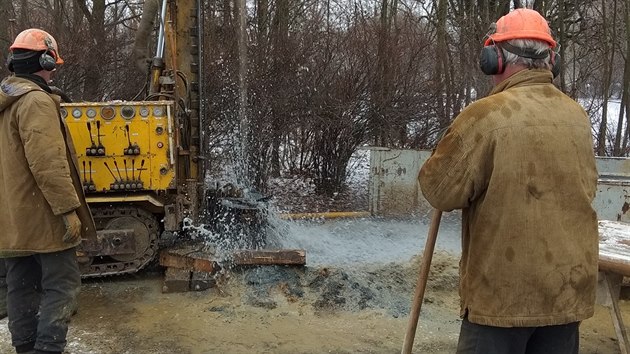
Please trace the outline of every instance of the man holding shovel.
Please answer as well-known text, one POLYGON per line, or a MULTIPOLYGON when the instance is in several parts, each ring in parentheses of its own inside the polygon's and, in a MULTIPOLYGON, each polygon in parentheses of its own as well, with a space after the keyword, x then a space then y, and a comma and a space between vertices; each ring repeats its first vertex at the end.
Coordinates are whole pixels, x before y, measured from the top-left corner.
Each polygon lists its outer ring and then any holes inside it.
POLYGON ((462 209, 462 256, 460 264, 461 329, 457 353, 579 353, 579 322, 593 316, 598 265, 598 233, 597 216, 591 205, 596 191, 597 173, 593 151, 590 121, 581 106, 553 86, 552 82, 559 58, 553 50, 556 45, 545 19, 532 9, 517 9, 498 19, 488 36, 480 57, 481 70, 491 77, 495 86, 489 96, 470 105, 457 116, 420 172, 419 180, 424 196, 438 210, 462 209))

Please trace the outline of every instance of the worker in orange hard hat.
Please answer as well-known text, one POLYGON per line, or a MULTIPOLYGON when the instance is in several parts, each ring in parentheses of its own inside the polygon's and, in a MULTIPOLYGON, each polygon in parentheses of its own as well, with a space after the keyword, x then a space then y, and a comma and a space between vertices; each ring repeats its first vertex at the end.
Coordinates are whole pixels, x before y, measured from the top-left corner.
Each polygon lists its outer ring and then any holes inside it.
POLYGON ((10 48, 10 50, 14 51, 18 49, 38 52, 43 51, 50 55, 55 60, 55 64, 62 64, 64 63, 63 59, 59 56, 58 46, 56 41, 50 34, 43 30, 39 29, 28 29, 18 34, 10 48))
POLYGON ((493 26, 485 41, 480 60, 481 70, 492 77, 494 87, 490 94, 466 107, 454 120, 432 155, 421 168, 418 178, 424 196, 438 210, 462 209, 462 257, 460 263, 461 328, 457 354, 480 353, 506 354, 513 353, 543 353, 566 354, 579 353, 579 322, 593 316, 598 267, 598 226, 596 213, 591 205, 596 192, 598 175, 596 168, 589 118, 581 106, 556 88, 552 83, 557 57, 553 51, 557 44, 551 35, 547 22, 538 12, 527 9, 516 9, 502 17, 493 26))
POLYGON ((18 76, 36 74, 43 79, 46 83, 50 82, 53 73, 59 65, 65 63, 59 54, 57 42, 50 34, 43 30, 39 29, 28 29, 18 34, 10 48, 7 64, 8 69, 13 72, 18 76))
POLYGON ((57 65, 63 63, 55 39, 48 33, 40 29, 27 29, 19 34, 10 48, 8 67, 14 74, 4 79, 0 85, 0 152, 0 214, 0 259, 6 267, 7 307, 12 344, 18 353, 62 353, 65 347, 69 321, 80 289, 80 274, 75 252, 82 238, 95 237, 94 224, 85 200, 76 162, 64 137, 68 135, 59 112, 59 98, 48 85, 57 65))
MULTIPOLYGON (((542 69, 546 68, 551 70, 555 77, 559 72, 559 55, 553 50, 558 45, 550 33, 550 29, 546 21, 538 12, 528 9, 517 9, 502 17, 491 27, 480 56, 480 68, 486 75, 493 75, 495 84, 501 81, 508 63, 515 64, 519 63, 531 68, 542 69)), ((511 70, 506 74, 511 75, 511 70)))

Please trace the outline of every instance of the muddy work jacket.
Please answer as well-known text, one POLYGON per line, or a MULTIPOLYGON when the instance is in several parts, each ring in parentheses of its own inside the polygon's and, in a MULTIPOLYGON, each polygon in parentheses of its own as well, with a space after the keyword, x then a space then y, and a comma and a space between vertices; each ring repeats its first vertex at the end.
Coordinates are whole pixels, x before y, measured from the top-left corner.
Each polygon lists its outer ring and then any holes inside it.
POLYGON ((0 82, 0 231, 0 257, 15 256, 60 251, 76 246, 81 242, 65 243, 62 239, 66 231, 62 215, 75 209, 82 223, 82 238, 95 237, 95 230, 93 221, 84 197, 76 163, 65 141, 69 136, 59 114, 59 97, 48 93, 30 80, 11 76, 0 82))
POLYGON ((423 194, 432 206, 443 211, 462 209, 462 257, 460 263, 460 284, 461 314, 474 323, 500 327, 515 327, 557 325, 583 320, 593 315, 598 264, 598 234, 597 215, 591 205, 595 195, 598 175, 595 164, 590 121, 581 106, 553 86, 550 71, 533 69, 518 72, 496 86, 489 96, 470 105, 457 116, 419 173, 419 181, 423 194))

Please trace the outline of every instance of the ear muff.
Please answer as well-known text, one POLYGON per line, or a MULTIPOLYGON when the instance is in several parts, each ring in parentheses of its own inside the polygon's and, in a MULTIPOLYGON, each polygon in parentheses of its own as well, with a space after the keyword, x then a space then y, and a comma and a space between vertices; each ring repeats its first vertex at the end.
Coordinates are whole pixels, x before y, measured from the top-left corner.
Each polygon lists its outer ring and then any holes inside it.
POLYGON ((480 68, 483 73, 487 75, 495 75, 503 73, 505 69, 505 59, 502 51, 500 47, 496 45, 483 46, 480 54, 479 61, 480 68))
MULTIPOLYGON (((40 56, 38 60, 40 65, 44 70, 48 71, 52 71, 56 69, 56 59, 51 55, 47 52, 43 52, 40 56)), ((10 72, 14 72, 13 62, 14 60, 14 55, 10 52, 8 55, 6 63, 7 68, 10 72)))
MULTIPOLYGON (((502 49, 497 45, 490 45, 482 48, 480 55, 479 62, 480 68, 485 75, 497 75, 503 73, 505 69, 505 58, 502 49)), ((559 44, 555 50, 549 50, 550 62, 552 69, 551 69, 554 79, 560 74, 562 68, 561 65, 561 57, 557 50, 559 48, 559 44)), ((522 55, 521 56, 529 57, 532 55, 522 55)))
POLYGON ((42 68, 47 71, 52 71, 56 69, 56 60, 53 56, 48 53, 50 52, 45 52, 41 54, 39 58, 39 62, 42 68))

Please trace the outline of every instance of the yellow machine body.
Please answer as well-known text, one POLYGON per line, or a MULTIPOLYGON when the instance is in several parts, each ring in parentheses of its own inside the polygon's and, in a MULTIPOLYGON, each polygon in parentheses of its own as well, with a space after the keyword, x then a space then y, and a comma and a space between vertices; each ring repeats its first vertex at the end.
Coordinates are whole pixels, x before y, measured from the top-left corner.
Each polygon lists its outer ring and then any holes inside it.
MULTIPOLYGON (((199 74, 201 53, 198 14, 199 0, 159 0, 161 6, 156 55, 153 59, 150 88, 145 94, 144 101, 123 101, 62 103, 61 113, 69 130, 77 157, 84 191, 97 229, 97 238, 84 239, 77 252, 82 274, 85 278, 136 272, 154 260, 160 248, 175 241, 185 219, 198 220, 200 210, 204 208, 204 180, 198 165, 203 161, 203 156, 199 156, 201 143, 199 74)), ((143 14, 143 20, 155 18, 158 6, 154 6, 154 10, 143 14)), ((155 5, 157 0, 145 1, 145 7, 155 5)), ((151 33, 152 25, 148 26, 147 36, 151 33)), ((141 47, 146 48, 146 37, 141 47)), ((142 56, 138 60, 147 62, 142 56)))
POLYGON ((176 139, 172 101, 142 101, 136 102, 76 103, 62 104, 61 112, 69 129, 78 158, 81 177, 86 194, 133 193, 165 190, 175 188, 176 160, 176 139))

